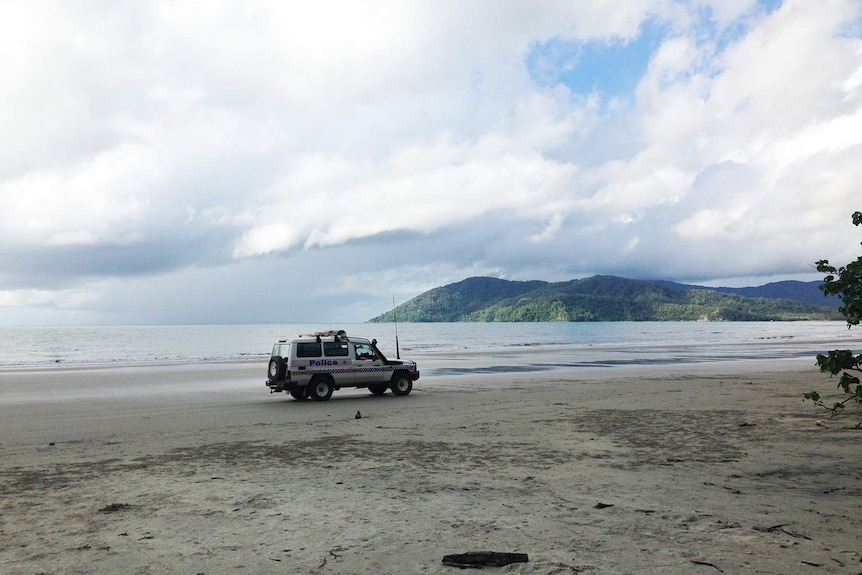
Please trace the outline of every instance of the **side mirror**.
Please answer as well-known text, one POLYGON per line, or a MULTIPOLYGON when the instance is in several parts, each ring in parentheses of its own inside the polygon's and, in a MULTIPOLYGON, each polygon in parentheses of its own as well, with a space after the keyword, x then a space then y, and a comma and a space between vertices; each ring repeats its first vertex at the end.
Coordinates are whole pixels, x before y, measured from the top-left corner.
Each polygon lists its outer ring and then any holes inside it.
POLYGON ((371 344, 372 346, 376 346, 377 345, 377 341, 376 339, 372 339, 371 344))

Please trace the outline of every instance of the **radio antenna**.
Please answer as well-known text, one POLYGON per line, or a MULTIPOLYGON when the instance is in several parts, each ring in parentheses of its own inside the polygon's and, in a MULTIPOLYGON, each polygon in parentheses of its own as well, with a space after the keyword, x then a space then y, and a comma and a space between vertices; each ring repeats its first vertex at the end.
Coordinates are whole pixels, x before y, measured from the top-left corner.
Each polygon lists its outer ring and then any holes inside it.
POLYGON ((396 358, 400 360, 400 355, 398 335, 397 320, 397 312, 395 302, 395 298, 394 293, 392 297, 393 305, 393 314, 395 329, 396 356, 396 358))

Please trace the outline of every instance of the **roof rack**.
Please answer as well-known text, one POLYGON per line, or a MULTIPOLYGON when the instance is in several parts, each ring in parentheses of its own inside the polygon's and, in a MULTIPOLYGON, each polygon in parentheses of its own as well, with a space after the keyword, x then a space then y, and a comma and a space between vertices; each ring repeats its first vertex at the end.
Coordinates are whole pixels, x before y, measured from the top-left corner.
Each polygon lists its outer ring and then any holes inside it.
POLYGON ((324 331, 313 332, 306 334, 299 334, 299 337, 315 337, 319 340, 323 337, 332 337, 336 340, 342 339, 347 341, 347 335, 345 330, 328 330, 324 331))
POLYGON ((345 330, 327 330, 325 331, 320 331, 302 334, 299 334, 299 337, 313 337, 320 336, 322 337, 327 336, 346 335, 345 330))

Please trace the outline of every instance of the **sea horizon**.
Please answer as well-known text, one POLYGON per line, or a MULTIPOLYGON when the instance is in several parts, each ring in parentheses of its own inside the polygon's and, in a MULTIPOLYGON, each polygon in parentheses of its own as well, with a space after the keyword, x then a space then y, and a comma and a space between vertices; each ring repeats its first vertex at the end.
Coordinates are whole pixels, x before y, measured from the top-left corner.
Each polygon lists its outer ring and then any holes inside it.
POLYGON ((453 372, 466 362, 476 367, 506 364, 513 369, 622 365, 655 362, 707 362, 758 359, 804 358, 837 347, 858 347, 862 339, 842 321, 805 321, 797 322, 632 322, 450 323, 234 324, 0 327, 0 370, 127 366, 177 363, 251 361, 265 362, 275 341, 319 330, 344 329, 350 335, 378 340, 378 347, 389 357, 401 356, 438 365, 448 365, 453 372))

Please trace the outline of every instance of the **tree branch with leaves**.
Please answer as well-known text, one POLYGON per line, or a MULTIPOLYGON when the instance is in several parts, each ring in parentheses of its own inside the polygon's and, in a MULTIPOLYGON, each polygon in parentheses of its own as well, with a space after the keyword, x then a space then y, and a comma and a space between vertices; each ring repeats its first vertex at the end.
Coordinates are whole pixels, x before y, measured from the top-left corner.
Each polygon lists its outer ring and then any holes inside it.
MULTIPOLYGON (((859 324, 862 319, 862 256, 858 256, 856 260, 838 268, 830 264, 828 260, 821 260, 816 263, 817 272, 828 274, 819 287, 827 295, 835 295, 841 298, 842 304, 839 310, 847 321, 848 329, 859 324)), ((846 404, 851 402, 862 403, 862 384, 859 377, 854 373, 862 373, 862 354, 854 354, 852 350, 833 350, 825 354, 817 354, 816 359, 821 371, 832 376, 841 375, 837 386, 848 396, 841 401, 836 402, 831 406, 825 404, 817 390, 805 394, 805 399, 813 400, 815 404, 829 410, 834 417, 843 410, 846 404)), ((862 212, 857 211, 852 216, 852 221, 855 226, 862 226, 862 212)))

